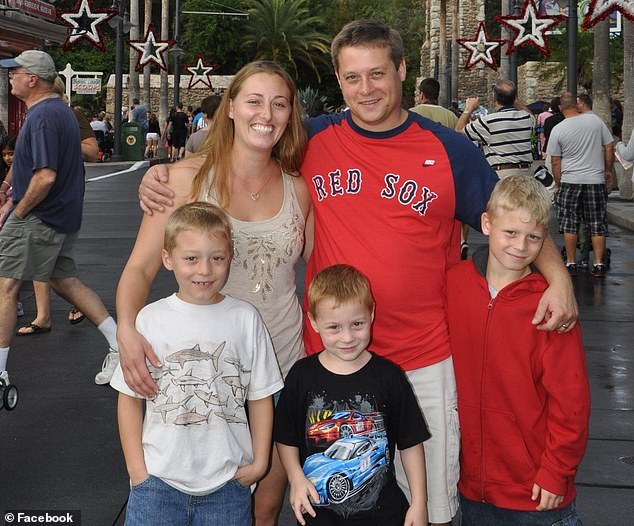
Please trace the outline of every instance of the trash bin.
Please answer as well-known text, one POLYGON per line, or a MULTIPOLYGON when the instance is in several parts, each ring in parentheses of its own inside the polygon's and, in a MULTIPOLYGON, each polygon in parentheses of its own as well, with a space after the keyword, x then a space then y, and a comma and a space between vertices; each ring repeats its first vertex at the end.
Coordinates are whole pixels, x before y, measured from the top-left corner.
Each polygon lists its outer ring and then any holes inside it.
POLYGON ((142 127, 137 122, 127 122, 122 124, 121 141, 122 155, 125 160, 135 161, 142 160, 144 156, 145 146, 145 135, 142 127))

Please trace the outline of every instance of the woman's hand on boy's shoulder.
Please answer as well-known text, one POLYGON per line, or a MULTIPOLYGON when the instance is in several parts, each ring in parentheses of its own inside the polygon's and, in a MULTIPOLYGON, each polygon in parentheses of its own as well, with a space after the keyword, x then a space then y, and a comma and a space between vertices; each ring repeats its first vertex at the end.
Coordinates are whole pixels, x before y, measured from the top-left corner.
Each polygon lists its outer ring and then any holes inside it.
POLYGON ((139 188, 139 199, 141 208, 147 215, 152 215, 154 211, 161 212, 174 205, 174 198, 178 196, 180 186, 184 186, 184 194, 189 194, 192 180, 205 160, 205 156, 193 156, 182 160, 172 165, 158 164, 151 166, 147 171, 141 181, 139 188))

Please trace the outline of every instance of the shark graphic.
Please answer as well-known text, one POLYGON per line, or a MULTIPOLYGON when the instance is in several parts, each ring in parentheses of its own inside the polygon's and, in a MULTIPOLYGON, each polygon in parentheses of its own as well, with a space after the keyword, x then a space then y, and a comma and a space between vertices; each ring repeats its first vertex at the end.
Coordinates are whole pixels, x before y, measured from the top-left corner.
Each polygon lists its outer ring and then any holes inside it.
POLYGON ((246 387, 242 385, 239 376, 223 376, 222 379, 225 383, 231 387, 234 398, 239 390, 243 392, 246 390, 246 387))
POLYGON ((169 375, 170 376, 174 376, 175 369, 174 371, 168 367, 163 366, 159 367, 154 367, 152 364, 148 363, 148 369, 152 377, 155 381, 159 381, 160 379, 165 377, 169 375))
POLYGON ((191 425, 196 425, 206 423, 208 423, 214 411, 209 411, 208 415, 198 414, 194 409, 193 411, 179 414, 174 421, 174 425, 182 425, 186 426, 191 425))
POLYGON ((191 370, 186 374, 171 380, 173 384, 181 388, 184 393, 185 387, 189 386, 198 387, 196 386, 206 385, 210 389, 216 379, 219 375, 209 379, 205 379, 197 377, 192 375, 192 371, 191 370))
POLYGON ((246 374, 251 372, 251 371, 244 368, 241 362, 238 358, 230 357, 228 357, 223 360, 227 363, 234 366, 238 371, 241 374, 246 374))
POLYGON ((218 372, 219 362, 220 355, 221 355, 225 347, 226 343, 227 342, 222 342, 216 349, 211 356, 212 363, 216 372, 218 372))
POLYGON ((247 420, 238 417, 234 414, 235 415, 229 415, 224 413, 220 411, 215 411, 214 414, 230 423, 243 424, 247 425, 247 420))
POLYGON ((242 397, 235 396, 234 399, 235 405, 236 403, 236 408, 243 408, 245 405, 244 395, 245 393, 243 391, 242 396, 242 397))
POLYGON ((198 398, 204 402, 206 407, 210 405, 214 405, 222 407, 222 406, 227 407, 228 399, 223 402, 216 396, 212 393, 201 390, 195 390, 194 393, 198 398))
POLYGON ((190 348, 183 349, 169 355, 165 358, 165 362, 178 363, 182 369, 187 362, 192 361, 214 360, 214 355, 200 350, 199 343, 190 348))
POLYGON ((171 396, 168 399, 165 404, 158 405, 154 407, 152 411, 155 413, 160 413, 162 417, 164 423, 166 423, 166 417, 168 413, 181 407, 185 408, 187 403, 193 396, 192 394, 186 398, 178 402, 174 402, 171 396))

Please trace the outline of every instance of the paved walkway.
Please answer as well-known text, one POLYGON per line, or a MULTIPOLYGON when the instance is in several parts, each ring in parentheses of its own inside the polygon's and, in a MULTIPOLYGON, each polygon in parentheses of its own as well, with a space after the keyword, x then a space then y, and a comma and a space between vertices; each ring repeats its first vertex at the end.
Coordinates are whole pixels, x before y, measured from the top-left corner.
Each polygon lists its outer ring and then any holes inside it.
MULTIPOLYGON (((105 341, 88 322, 72 327, 66 320, 68 305, 56 297, 52 297, 53 329, 49 334, 14 339, 9 362, 10 377, 20 389, 20 402, 15 412, 0 411, 0 513, 10 510, 80 509, 84 526, 122 525, 123 519, 116 520, 127 498, 128 483, 116 429, 116 394, 108 387, 98 387, 92 382, 107 349, 105 341)), ((634 316, 632 301, 634 294, 634 233, 614 225, 608 244, 612 250, 612 269, 604 280, 598 280, 583 272, 575 280, 588 362, 593 401, 589 446, 578 475, 578 506, 587 526, 628 526, 634 523, 634 316)), ((118 278, 133 243, 140 217, 135 197, 140 173, 132 172, 90 181, 87 186, 84 222, 77 253, 82 279, 99 294, 110 311, 114 312, 114 296, 118 278)), ((173 277, 166 272, 161 272, 152 291, 151 300, 166 295, 174 289, 173 277)), ((31 285, 24 284, 21 295, 27 313, 18 322, 27 323, 33 315, 33 299, 31 285)), ((109 171, 126 168, 129 164, 123 166, 99 165, 89 167, 88 179, 92 179, 109 171)), ((634 203, 616 203, 611 199, 611 212, 634 217, 634 203)), ((289 526, 294 523, 286 508, 280 526, 289 526)), ((472 244, 482 243, 482 236, 472 235, 472 244)))

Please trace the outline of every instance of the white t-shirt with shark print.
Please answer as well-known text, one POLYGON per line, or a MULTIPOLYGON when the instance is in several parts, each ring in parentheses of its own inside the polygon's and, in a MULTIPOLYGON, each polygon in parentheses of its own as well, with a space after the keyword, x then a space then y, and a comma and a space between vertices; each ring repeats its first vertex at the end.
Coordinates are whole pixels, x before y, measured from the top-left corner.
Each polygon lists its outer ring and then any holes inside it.
MULTIPOLYGON (((238 467, 253 462, 252 444, 244 403, 272 395, 283 387, 283 381, 268 332, 257 310, 249 303, 227 296, 221 302, 211 305, 197 305, 183 302, 175 294, 145 306, 139 313, 136 322, 137 329, 148 341, 163 364, 158 370, 150 366, 150 370, 158 385, 159 393, 153 400, 147 400, 142 439, 145 461, 148 472, 175 488, 190 495, 205 495, 217 490, 233 478, 238 467)), ((114 389, 131 396, 138 396, 128 387, 118 366, 110 383, 114 389)))

